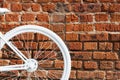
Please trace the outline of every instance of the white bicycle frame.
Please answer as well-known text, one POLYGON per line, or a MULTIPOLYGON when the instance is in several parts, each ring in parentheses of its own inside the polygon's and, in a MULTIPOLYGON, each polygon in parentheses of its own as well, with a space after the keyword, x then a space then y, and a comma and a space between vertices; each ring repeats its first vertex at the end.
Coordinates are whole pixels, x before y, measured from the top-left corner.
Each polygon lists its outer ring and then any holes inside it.
MULTIPOLYGON (((18 55, 25 63, 26 64, 16 65, 2 66, 0 66, 0 71, 5 71, 18 70, 28 70, 29 67, 27 66, 29 65, 32 64, 30 65, 34 64, 30 62, 31 61, 35 62, 37 65, 37 62, 36 61, 31 59, 26 59, 28 58, 24 56, 23 53, 20 52, 10 41, 6 41, 6 39, 5 39, 3 34, 0 32, 0 44, 1 42, 0 46, 2 43, 5 43, 18 55), (29 62, 29 64, 27 63, 29 62), (29 60, 29 61, 28 61, 28 60, 29 60)), ((11 11, 7 10, 9 9, 4 8, 0 8, 0 14, 2 15, 11 11)), ((34 66, 32 67, 36 68, 37 66, 36 67, 34 66)), ((1 50, 1 45, 0 48, 1 50)))
POLYGON ((0 71, 4 71, 17 70, 22 70, 26 69, 24 70, 28 69, 27 64, 27 60, 28 60, 16 47, 10 42, 6 41, 2 33, 0 33, 1 42, 1 44, 3 40, 4 41, 3 44, 5 42, 18 56, 26 63, 21 65, 16 65, 4 66, 0 66, 0 71))

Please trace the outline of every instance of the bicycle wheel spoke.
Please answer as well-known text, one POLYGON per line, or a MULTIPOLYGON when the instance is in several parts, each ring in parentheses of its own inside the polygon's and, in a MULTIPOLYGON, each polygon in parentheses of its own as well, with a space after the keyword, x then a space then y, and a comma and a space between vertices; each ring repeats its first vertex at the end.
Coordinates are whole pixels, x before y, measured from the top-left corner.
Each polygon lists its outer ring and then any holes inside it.
MULTIPOLYGON (((13 56, 16 55, 13 51, 6 47, 5 46, 6 52, 9 52, 13 58, 12 60, 14 60, 9 64, 15 64, 13 65, 22 64, 27 64, 28 68, 27 70, 22 70, 18 71, 17 76, 16 75, 12 75, 12 73, 8 74, 12 76, 6 77, 6 79, 21 80, 61 80, 62 77, 64 80, 68 79, 68 75, 67 76, 67 78, 65 74, 62 73, 66 71, 66 74, 68 74, 69 74, 70 70, 67 71, 68 68, 69 70, 69 66, 67 66, 67 60, 69 56, 67 58, 68 51, 66 47, 62 41, 57 35, 52 32, 48 30, 49 31, 43 31, 48 29, 42 29, 42 27, 40 27, 34 26, 35 27, 30 27, 27 29, 22 29, 22 27, 20 31, 18 28, 18 32, 16 29, 14 33, 16 35, 9 35, 12 36, 9 40, 14 46, 28 58, 27 60, 29 61, 32 60, 36 60, 34 61, 38 62, 38 66, 34 71, 31 67, 36 65, 33 63, 29 63, 28 61, 28 64, 21 61, 17 61, 21 59, 18 57, 13 56), (37 27, 37 29, 35 28, 37 27), (64 63, 65 61, 66 63, 64 63)), ((3 54, 7 56, 8 53, 3 54)), ((10 32, 11 34, 12 32, 12 31, 10 32)), ((23 27, 26 28, 28 27, 23 27)))

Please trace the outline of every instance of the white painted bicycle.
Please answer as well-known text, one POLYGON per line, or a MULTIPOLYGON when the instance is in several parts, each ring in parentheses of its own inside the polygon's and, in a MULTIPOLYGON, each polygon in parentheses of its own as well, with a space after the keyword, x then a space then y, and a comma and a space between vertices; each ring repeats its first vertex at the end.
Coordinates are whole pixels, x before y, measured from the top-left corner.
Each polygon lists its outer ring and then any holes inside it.
MULTIPOLYGON (((25 26, 20 26, 15 28, 11 30, 5 34, 0 33, 0 49, 3 50, 4 55, 2 56, 6 59, 10 59, 10 60, 9 64, 5 65, 1 65, 0 68, 1 73, 0 74, 0 80, 68 80, 69 78, 70 73, 71 69, 71 60, 68 49, 60 37, 50 30, 45 28, 41 26, 31 25, 23 25, 25 26), (19 61, 17 60, 21 61, 20 63, 16 61, 19 61), (16 60, 15 61, 11 61, 14 60, 16 60)), ((9 12, 9 10, 5 8, 0 8, 0 14, 4 14, 8 12, 9 12)))

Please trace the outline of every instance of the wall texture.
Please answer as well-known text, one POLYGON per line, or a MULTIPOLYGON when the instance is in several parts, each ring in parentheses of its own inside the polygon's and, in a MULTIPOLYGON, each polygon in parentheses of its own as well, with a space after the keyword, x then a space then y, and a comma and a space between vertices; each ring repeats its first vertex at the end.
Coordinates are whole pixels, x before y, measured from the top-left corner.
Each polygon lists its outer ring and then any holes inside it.
POLYGON ((6 32, 19 25, 28 24, 32 24, 41 25, 50 29, 58 34, 62 38, 69 48, 72 60, 72 69, 70 78, 76 80, 86 79, 88 80, 92 79, 99 80, 115 80, 120 79, 120 0, 0 0, 0 5, 1 7, 5 7, 11 10, 12 12, 8 14, 0 16, 0 30, 4 32, 6 32))

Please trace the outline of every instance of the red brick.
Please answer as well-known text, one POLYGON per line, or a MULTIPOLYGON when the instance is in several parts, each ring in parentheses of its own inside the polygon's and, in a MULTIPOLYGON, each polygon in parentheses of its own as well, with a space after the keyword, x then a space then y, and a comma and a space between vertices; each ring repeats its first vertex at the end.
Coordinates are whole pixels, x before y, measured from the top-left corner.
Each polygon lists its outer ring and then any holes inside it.
POLYGON ((76 31, 74 32, 81 31, 93 31, 93 25, 91 24, 76 24, 68 23, 70 24, 66 24, 66 31, 69 32, 76 31))
POLYGON ((101 11, 101 7, 100 4, 91 3, 89 4, 81 4, 75 3, 77 4, 73 4, 72 8, 73 6, 73 11, 78 12, 100 12, 101 11))
POLYGON ((113 44, 109 42, 100 42, 99 45, 99 50, 112 50, 113 44))
POLYGON ((11 4, 11 10, 15 12, 19 12, 22 11, 22 5, 21 4, 17 4, 13 3, 15 4, 11 4))
POLYGON ((90 3, 92 4, 87 4, 87 12, 101 12, 101 5, 96 3, 97 4, 94 3, 90 3))
POLYGON ((117 0, 117 2, 120 2, 120 0, 117 0))
POLYGON ((47 60, 42 60, 44 61, 39 61, 40 66, 43 68, 52 68, 53 66, 53 61, 47 60))
POLYGON ((61 2, 65 2, 65 0, 51 0, 51 2, 56 2, 54 3, 61 2))
POLYGON ((0 52, 0 60, 2 57, 3 52, 1 50, 0 52))
POLYGON ((103 71, 79 71, 78 69, 77 74, 77 79, 88 79, 86 80, 95 79, 104 79, 105 77, 105 72, 103 71))
POLYGON ((4 1, 2 0, 0 0, 0 3, 4 1))
POLYGON ((116 24, 112 23, 114 24, 110 24, 109 27, 106 27, 106 31, 116 31, 114 32, 119 31, 120 31, 120 25, 116 24))
POLYGON ((74 14, 67 14, 66 17, 66 22, 78 22, 78 16, 74 14))
POLYGON ((95 20, 98 21, 108 21, 108 15, 106 14, 96 14, 95 16, 95 20))
POLYGON ((117 3, 113 4, 110 4, 109 8, 110 6, 109 11, 112 12, 120 12, 120 9, 117 7, 120 7, 120 4, 115 4, 117 3))
POLYGON ((5 20, 4 16, 2 15, 0 15, 0 22, 4 22, 5 20))
POLYGON ((80 14, 80 22, 93 22, 93 16, 90 14, 80 14))
POLYGON ((11 3, 12 2, 20 2, 22 0, 6 0, 6 1, 11 3))
POLYGON ((61 22, 65 22, 65 15, 61 14, 55 14, 53 15, 52 16, 52 22, 57 22, 55 23, 61 22))
POLYGON ((93 31, 93 25, 91 24, 80 24, 79 27, 80 28, 76 27, 74 29, 75 31, 79 30, 81 27, 82 29, 82 31, 93 31))
POLYGON ((114 2, 114 0, 98 0, 101 2, 105 2, 103 3, 108 2, 114 2))
POLYGON ((111 21, 114 22, 120 22, 120 14, 114 13, 116 14, 111 14, 111 21))
POLYGON ((40 4, 32 4, 32 11, 36 12, 39 11, 40 11, 40 4))
POLYGON ((120 41, 120 34, 110 34, 110 40, 113 41, 120 41))
POLYGON ((72 5, 72 8, 74 12, 86 12, 87 10, 87 5, 86 4, 82 4, 76 3, 72 5))
POLYGON ((114 50, 120 50, 120 42, 115 42, 114 45, 114 50))
POLYGON ((95 3, 98 1, 96 0, 84 0, 84 2, 95 3))
POLYGON ((38 3, 46 3, 50 2, 50 0, 37 0, 38 3))
POLYGON ((23 42, 21 41, 14 41, 13 43, 18 49, 22 49, 24 46, 23 47, 23 42))
POLYGON ((106 75, 106 79, 111 80, 115 80, 120 79, 120 75, 119 77, 120 73, 119 71, 107 71, 106 75))
POLYGON ((104 60, 118 60, 119 59, 117 53, 113 52, 95 52, 94 51, 93 56, 94 59, 98 59, 99 61, 99 59, 104 60))
POLYGON ((109 27, 109 24, 107 23, 96 23, 95 26, 96 30, 99 31, 106 31, 106 27, 109 27))
POLYGON ((10 4, 11 3, 5 2, 3 3, 2 3, 1 7, 6 8, 8 8, 9 10, 10 4))
POLYGON ((106 33, 103 33, 99 34, 80 34, 80 40, 83 41, 104 41, 108 40, 108 34, 106 33))
POLYGON ((46 3, 48 4, 43 4, 42 7, 43 11, 47 12, 51 12, 55 11, 55 4, 53 3, 46 3))
POLYGON ((84 64, 84 68, 88 70, 93 70, 98 68, 97 63, 98 62, 90 61, 85 61, 84 64))
POLYGON ((103 59, 101 60, 106 59, 106 53, 104 52, 94 52, 93 55, 93 59, 99 59, 97 60, 103 59))
POLYGON ((34 2, 34 0, 20 0, 23 2, 27 3, 34 2))
POLYGON ((120 70, 120 61, 116 61, 115 64, 115 68, 120 70))
POLYGON ((22 17, 22 21, 34 21, 35 19, 35 15, 30 13, 25 13, 27 14, 23 14, 22 17))
POLYGON ((109 5, 110 7, 109 3, 103 3, 102 2, 101 11, 106 12, 110 11, 109 10, 109 5))
POLYGON ((100 69, 107 70, 112 70, 114 67, 114 63, 111 61, 100 61, 100 69))
POLYGON ((69 49, 72 50, 82 50, 82 43, 80 42, 69 42, 68 45, 69 49))
POLYGON ((89 72, 87 71, 77 71, 77 79, 89 79, 89 72))
POLYGON ((37 20, 41 22, 49 22, 49 17, 47 13, 39 13, 41 14, 37 14, 37 20))
POLYGON ((81 0, 68 0, 68 2, 72 3, 77 2, 81 2, 81 0))
POLYGON ((17 14, 6 14, 5 17, 6 21, 11 22, 18 22, 19 20, 19 15, 17 14))
POLYGON ((115 24, 113 23, 114 24, 102 23, 97 23, 96 25, 95 23, 96 30, 99 31, 120 31, 120 25, 115 24))
POLYGON ((18 23, 12 23, 10 24, 1 24, 0 26, 1 26, 0 30, 6 32, 16 27, 16 26, 20 26, 19 25, 18 23))
POLYGON ((61 23, 59 24, 51 24, 52 26, 51 25, 51 30, 55 32, 64 32, 65 28, 64 30, 65 26, 65 24, 61 23))
POLYGON ((49 76, 50 79, 60 79, 62 75, 63 71, 62 73, 63 70, 49 70, 47 78, 49 76), (55 77, 52 75, 57 75, 55 77))
POLYGON ((97 43, 95 42, 84 42, 84 50, 97 50, 97 43))
POLYGON ((31 4, 29 3, 23 3, 22 5, 22 9, 25 11, 29 11, 31 8, 31 4))
POLYGON ((91 60, 92 58, 92 52, 71 52, 71 58, 77 60, 91 60))
POLYGON ((76 70, 71 70, 70 79, 76 79, 76 70))
POLYGON ((69 41, 78 41, 78 34, 72 33, 67 33, 66 36, 66 40, 69 41))
POLYGON ((115 52, 106 52, 106 59, 111 60, 118 60, 119 58, 117 53, 115 52))
POLYGON ((64 62, 61 60, 55 60, 55 68, 58 69, 63 69, 64 67, 64 62))

